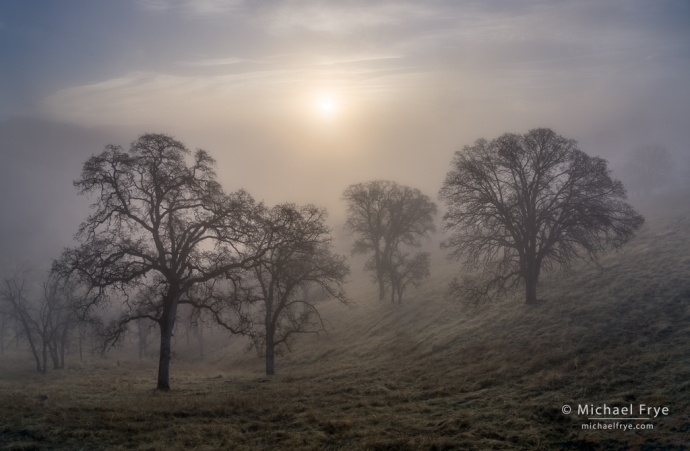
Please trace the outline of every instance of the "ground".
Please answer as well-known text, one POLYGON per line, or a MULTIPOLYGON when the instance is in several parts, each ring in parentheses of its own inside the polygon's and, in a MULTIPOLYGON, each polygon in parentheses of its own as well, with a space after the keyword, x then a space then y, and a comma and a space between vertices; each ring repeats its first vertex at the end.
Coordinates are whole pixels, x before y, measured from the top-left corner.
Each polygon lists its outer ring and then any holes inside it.
POLYGON ((156 361, 138 359, 124 349, 115 351, 106 358, 68 356, 67 369, 36 374, 29 354, 12 350, 0 357, 0 449, 256 450, 459 450, 474 449, 681 450, 690 447, 690 208, 672 198, 662 205, 649 205, 644 212, 649 219, 636 238, 623 249, 604 257, 599 268, 578 264, 571 275, 549 274, 542 280, 539 305, 525 306, 519 292, 498 304, 470 309, 444 297, 446 284, 458 268, 445 262, 434 267, 432 279, 398 306, 376 300, 376 287, 364 280, 352 285, 353 310, 336 304, 325 304, 323 312, 332 324, 328 336, 306 336, 295 343, 294 352, 278 357, 276 377, 263 376, 261 360, 237 337, 210 350, 202 360, 182 342, 171 370, 171 392, 155 392, 156 361), (652 430, 586 430, 581 426, 591 422, 577 412, 577 405, 645 406, 668 407, 670 414, 629 424, 651 424, 652 430), (569 415, 561 412, 565 404, 575 409, 569 415))

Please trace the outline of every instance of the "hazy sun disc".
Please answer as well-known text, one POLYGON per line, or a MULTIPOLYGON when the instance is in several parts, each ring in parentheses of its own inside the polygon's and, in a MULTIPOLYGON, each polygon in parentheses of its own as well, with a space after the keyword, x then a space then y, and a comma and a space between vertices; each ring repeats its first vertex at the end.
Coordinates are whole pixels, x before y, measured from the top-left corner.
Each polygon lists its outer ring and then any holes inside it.
POLYGON ((339 107, 338 103, 335 98, 329 95, 323 95, 318 98, 316 104, 317 110, 321 116, 328 117, 335 115, 338 111, 339 107))

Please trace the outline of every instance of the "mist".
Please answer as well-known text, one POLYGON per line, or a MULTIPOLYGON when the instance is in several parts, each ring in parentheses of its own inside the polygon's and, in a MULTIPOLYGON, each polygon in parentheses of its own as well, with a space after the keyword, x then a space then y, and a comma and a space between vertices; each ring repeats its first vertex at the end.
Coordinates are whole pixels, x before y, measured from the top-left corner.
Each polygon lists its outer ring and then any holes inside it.
MULTIPOLYGON (((567 372, 583 376, 576 346, 605 346, 604 328, 620 310, 630 308, 611 333, 623 341, 612 351, 622 362, 633 344, 640 369, 654 355, 674 356, 682 346, 660 342, 687 329, 681 304, 687 301, 687 263, 683 256, 690 171, 690 4, 680 1, 497 1, 360 1, 130 0, 108 3, 80 0, 35 4, 11 0, 0 3, 0 275, 7 281, 24 273, 32 285, 26 310, 37 314, 51 265, 81 243, 75 235, 99 197, 80 195, 73 182, 83 177, 86 162, 112 144, 126 152, 142 137, 157 133, 180 141, 192 152, 202 148, 216 161, 215 172, 225 194, 243 190, 268 209, 285 204, 322 207, 331 251, 350 266, 338 272, 338 296, 316 295, 325 325, 296 340, 296 351, 276 355, 276 380, 287 372, 298 381, 343 372, 343 393, 360 383, 357 365, 377 374, 363 385, 360 401, 342 401, 359 414, 346 418, 329 410, 327 424, 306 419, 346 449, 456 449, 491 446, 485 437, 462 441, 463 423, 479 436, 480 410, 399 441, 387 436, 380 444, 370 430, 360 442, 347 434, 363 428, 361 419, 378 409, 400 432, 429 419, 420 403, 447 396, 465 406, 452 377, 465 379, 461 393, 495 390, 510 379, 527 385, 493 395, 519 398, 527 392, 548 398, 551 387, 566 387, 547 402, 575 403, 564 395, 576 385, 567 372), (623 182, 630 203, 644 218, 628 241, 597 261, 598 270, 576 259, 571 269, 545 271, 538 306, 523 309, 516 291, 509 291, 506 303, 472 308, 449 299, 449 286, 469 273, 459 259, 449 259, 452 228, 441 220, 450 207, 439 196, 457 152, 465 153, 481 139, 492 140, 508 134, 523 135, 534 129, 547 129, 576 143, 588 156, 605 158, 612 178, 623 182), (420 192, 434 207, 434 232, 418 236, 396 256, 404 267, 417 251, 428 255, 430 274, 411 284, 398 304, 377 299, 377 281, 392 288, 394 281, 377 280, 370 253, 357 253, 346 189, 385 180, 420 192), (414 403, 414 413, 403 421, 377 403, 414 403), (451 365, 443 375, 425 371, 426 365, 464 362, 466 371, 451 365), (529 334, 542 334, 555 345, 529 344, 529 334), (530 392, 524 374, 538 374, 539 388, 530 392), (619 324, 644 330, 628 341, 619 324), (642 328, 648 300, 655 316, 642 328), (513 361, 511 355, 531 356, 530 364, 513 361), (643 157, 645 149, 657 149, 656 157, 643 157), (373 349, 387 349, 383 359, 373 349), (485 369, 480 357, 489 354, 485 369)), ((220 386, 272 399, 250 347, 261 353, 266 341, 230 332, 189 307, 174 334, 183 385, 205 372, 218 372, 220 386)), ((103 364, 120 379, 135 374, 153 380, 161 332, 152 325, 161 319, 148 311, 109 353, 82 356, 90 332, 81 329, 63 343, 68 363, 86 374, 103 364), (151 331, 142 343, 144 322, 151 331)), ((15 387, 28 343, 17 326, 1 323, 0 337, 17 348, 0 388, 15 387)), ((649 401, 649 389, 636 386, 622 392, 597 391, 595 381, 581 382, 599 396, 581 402, 649 401)), ((99 327, 117 319, 140 291, 113 294, 102 308, 99 327)), ((276 449, 300 449, 299 438, 258 438, 244 430, 243 450, 269 443, 276 449)), ((687 401, 665 380, 657 384, 675 404, 676 419, 687 426, 687 401)), ((681 443, 663 431, 647 440, 649 447, 681 443)), ((275 388, 277 399, 291 403, 292 384, 275 388)), ((521 432, 518 449, 535 448, 537 442, 521 432)), ((268 419, 237 406, 266 431, 268 419)), ((639 370, 635 376, 653 386, 658 375, 639 370)), ((309 436, 310 447, 330 446, 328 440, 309 436)), ((300 400, 315 418, 327 411, 300 400)), ((486 423, 494 431, 509 420, 496 417, 486 423)), ((17 293, 9 283, 0 292, 7 300, 17 293)), ((686 359, 668 374, 686 374, 686 359)), ((226 392, 206 380, 203 390, 226 392)), ((591 362, 604 362, 603 354, 591 354, 591 362)), ((0 435, 0 446, 15 439, 0 435)), ((548 442, 555 450, 566 442, 548 442)), ((263 310, 252 303, 251 315, 263 310)))

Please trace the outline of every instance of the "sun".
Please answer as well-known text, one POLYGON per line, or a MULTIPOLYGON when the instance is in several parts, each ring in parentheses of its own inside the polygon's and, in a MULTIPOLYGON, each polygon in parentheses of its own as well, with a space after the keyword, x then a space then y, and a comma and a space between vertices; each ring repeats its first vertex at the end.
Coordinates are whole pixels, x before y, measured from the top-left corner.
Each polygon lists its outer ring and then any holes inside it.
POLYGON ((333 95, 329 94, 322 94, 316 97, 315 106, 317 111, 319 115, 325 118, 329 118, 334 116, 338 113, 340 109, 340 105, 337 99, 333 95))

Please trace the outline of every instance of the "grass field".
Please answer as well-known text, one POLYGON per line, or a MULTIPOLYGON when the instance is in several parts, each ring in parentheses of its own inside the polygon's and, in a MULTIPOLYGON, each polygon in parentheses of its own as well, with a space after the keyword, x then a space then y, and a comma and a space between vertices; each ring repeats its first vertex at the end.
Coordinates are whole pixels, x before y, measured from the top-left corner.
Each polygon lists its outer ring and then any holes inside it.
POLYGON ((445 263, 432 270, 433 277, 400 307, 376 300, 376 288, 364 282, 353 283, 349 294, 357 306, 351 310, 336 304, 324 305, 324 314, 333 324, 328 336, 300 338, 293 353, 277 358, 277 375, 268 379, 255 353, 246 353, 241 338, 232 338, 229 345, 215 348, 202 360, 188 358, 192 352, 181 348, 171 370, 171 393, 155 392, 156 361, 136 359, 119 350, 106 359, 92 358, 81 364, 71 355, 66 369, 37 375, 29 355, 10 352, 0 358, 0 450, 54 449, 235 450, 439 450, 488 449, 675 450, 690 449, 690 209, 682 196, 644 207, 648 222, 629 246, 602 259, 601 268, 579 266, 570 276, 550 275, 542 280, 539 305, 526 307, 519 293, 501 303, 475 309, 448 302, 442 294, 455 269, 445 263), (577 405, 669 407, 669 415, 624 423, 654 425, 652 430, 582 430, 588 415, 577 415, 577 405), (562 406, 571 405, 575 411, 565 416, 562 406))

